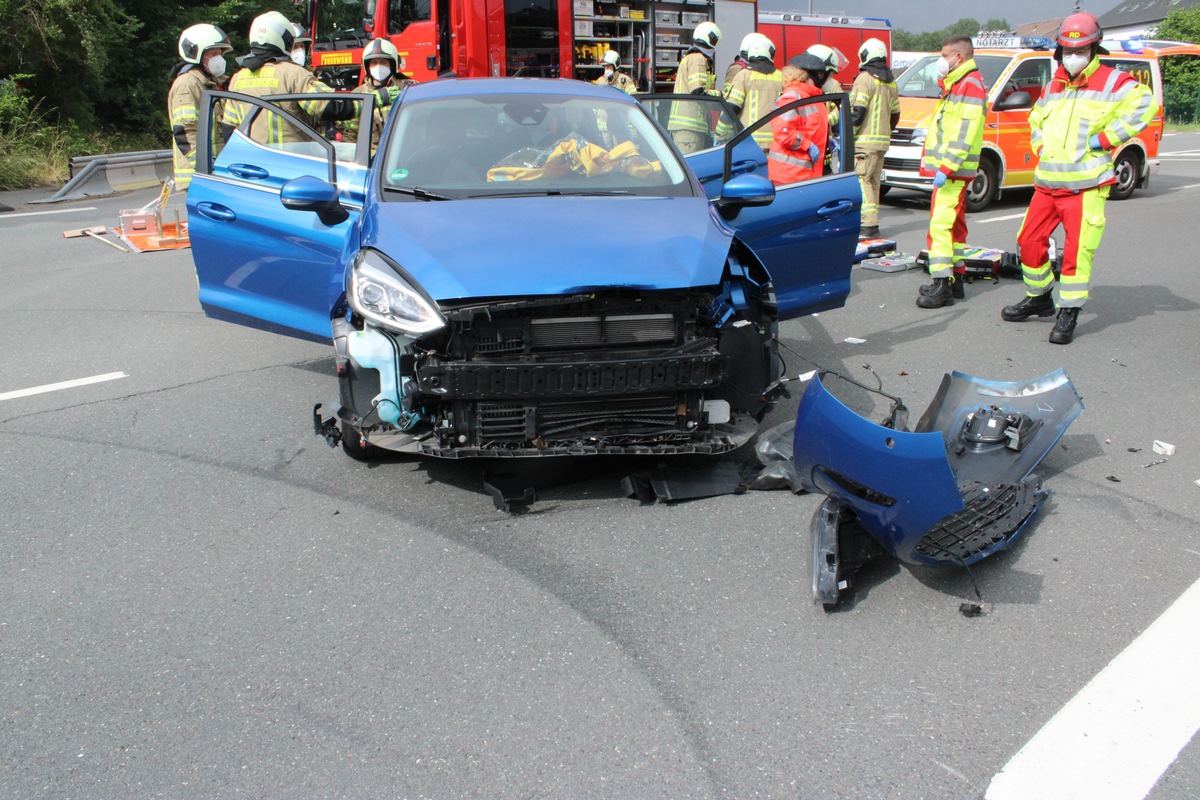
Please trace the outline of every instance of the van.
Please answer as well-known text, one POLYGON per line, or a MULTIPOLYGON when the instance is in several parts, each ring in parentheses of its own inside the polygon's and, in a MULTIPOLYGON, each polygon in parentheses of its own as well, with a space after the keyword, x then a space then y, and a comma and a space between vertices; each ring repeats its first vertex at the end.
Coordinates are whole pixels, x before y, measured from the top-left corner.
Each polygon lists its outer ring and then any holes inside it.
MULTIPOLYGON (((1031 152, 1029 114, 1058 65, 1053 59, 1054 42, 1047 38, 992 36, 975 38, 975 61, 987 89, 987 108, 979 170, 967 193, 967 210, 975 212, 988 207, 1004 190, 1031 187, 1038 158, 1031 152)), ((1138 135, 1113 152, 1117 181, 1109 197, 1127 199, 1136 188, 1148 185, 1149 178, 1160 166, 1158 154, 1164 124, 1161 61, 1166 58, 1200 57, 1200 47, 1186 43, 1156 40, 1106 40, 1103 44, 1111 53, 1100 57, 1102 63, 1127 72, 1152 89, 1158 108, 1152 123, 1138 135)), ((896 80, 900 95, 901 116, 885 156, 880 189, 901 188, 932 192, 931 177, 918 174, 927 131, 940 93, 935 67, 939 54, 931 54, 915 62, 896 80)))

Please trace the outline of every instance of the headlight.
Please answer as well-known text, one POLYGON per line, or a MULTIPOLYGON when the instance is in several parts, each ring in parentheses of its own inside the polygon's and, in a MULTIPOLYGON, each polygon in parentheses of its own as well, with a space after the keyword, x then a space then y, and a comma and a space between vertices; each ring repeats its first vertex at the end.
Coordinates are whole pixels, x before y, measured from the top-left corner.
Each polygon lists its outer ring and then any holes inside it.
POLYGON ((925 143, 927 135, 927 129, 923 128, 915 128, 912 132, 910 141, 914 145, 919 145, 923 146, 925 143))
POLYGON ((348 297, 351 307, 364 317, 389 329, 413 336, 425 334, 443 327, 446 321, 436 307, 397 273, 384 257, 377 252, 365 249, 358 252, 353 260, 348 297))

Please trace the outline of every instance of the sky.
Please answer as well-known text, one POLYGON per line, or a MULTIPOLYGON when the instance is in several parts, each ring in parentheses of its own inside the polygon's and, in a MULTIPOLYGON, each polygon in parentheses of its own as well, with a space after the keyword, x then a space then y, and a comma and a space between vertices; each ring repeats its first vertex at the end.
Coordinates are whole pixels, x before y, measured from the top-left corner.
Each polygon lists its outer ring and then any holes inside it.
MULTIPOLYGON (((960 19, 970 17, 983 22, 991 18, 1004 18, 1013 26, 1023 23, 1065 16, 1075 10, 1076 0, 1006 0, 1002 3, 973 0, 759 0, 759 11, 797 11, 807 13, 810 7, 814 13, 843 12, 847 16, 882 17, 890 20, 893 28, 900 28, 912 32, 925 32, 938 30, 960 19)), ((1119 0, 1102 0, 1098 2, 1080 2, 1080 9, 1100 16, 1118 5, 1119 0)))

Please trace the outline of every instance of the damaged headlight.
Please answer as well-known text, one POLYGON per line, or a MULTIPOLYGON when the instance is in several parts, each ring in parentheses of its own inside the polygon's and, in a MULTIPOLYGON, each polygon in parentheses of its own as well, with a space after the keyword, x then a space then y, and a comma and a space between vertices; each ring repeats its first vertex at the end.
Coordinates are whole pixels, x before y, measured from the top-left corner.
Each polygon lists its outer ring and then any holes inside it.
POLYGON ((353 259, 348 296, 350 306, 364 317, 386 328, 412 336, 422 335, 443 327, 446 321, 434 304, 400 275, 400 271, 376 251, 364 249, 359 251, 353 259))

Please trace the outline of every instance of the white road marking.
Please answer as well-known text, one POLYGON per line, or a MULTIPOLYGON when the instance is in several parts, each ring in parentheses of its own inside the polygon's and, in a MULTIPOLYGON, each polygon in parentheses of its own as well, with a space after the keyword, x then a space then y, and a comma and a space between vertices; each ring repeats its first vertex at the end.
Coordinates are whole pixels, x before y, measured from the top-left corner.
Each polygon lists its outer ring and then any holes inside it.
POLYGON ((1183 189, 1187 189, 1200 188, 1200 183, 1191 184, 1182 186, 1177 188, 1183 189))
POLYGON ((1081 800, 1143 800, 1200 727, 1200 633, 1200 581, 1196 582, 1062 709, 993 777, 985 796, 986 800, 1081 800))
POLYGON ((1024 218, 1025 212, 986 219, 973 219, 969 222, 972 224, 985 224, 1002 221, 1005 221, 1024 218))
POLYGON ((3 393, 0 393, 0 401, 83 386, 97 383, 110 381, 128 377, 125 372, 115 372, 51 384, 3 393))
POLYGON ((33 212, 9 213, 0 213, 0 221, 13 218, 46 215, 70 213, 86 211, 95 211, 97 207, 82 207, 78 208, 61 209, 33 212))

